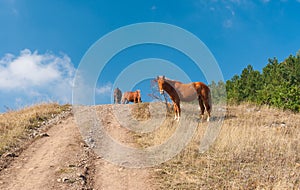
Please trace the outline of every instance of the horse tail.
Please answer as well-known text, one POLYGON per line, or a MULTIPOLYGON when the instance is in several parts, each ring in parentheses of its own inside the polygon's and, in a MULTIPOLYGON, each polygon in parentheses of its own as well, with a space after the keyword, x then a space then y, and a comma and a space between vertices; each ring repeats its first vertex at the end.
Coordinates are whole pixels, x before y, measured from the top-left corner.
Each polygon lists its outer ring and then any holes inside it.
POLYGON ((210 113, 212 110, 212 98, 210 89, 208 87, 208 102, 210 109, 210 113))

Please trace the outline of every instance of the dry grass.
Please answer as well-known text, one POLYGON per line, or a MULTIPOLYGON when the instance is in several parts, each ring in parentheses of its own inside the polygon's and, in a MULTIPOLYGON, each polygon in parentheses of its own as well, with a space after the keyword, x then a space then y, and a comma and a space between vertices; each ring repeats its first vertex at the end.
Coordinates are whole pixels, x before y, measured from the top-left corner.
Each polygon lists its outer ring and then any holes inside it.
MULTIPOLYGON (((199 153, 199 143, 209 123, 199 123, 196 134, 195 134, 191 143, 178 155, 174 158, 154 169, 154 181, 160 189, 300 189, 300 145, 299 141, 300 137, 300 114, 295 114, 265 107, 256 107, 251 105, 229 106, 218 138, 208 151, 202 154, 199 153)), ((166 120, 163 126, 154 133, 138 136, 138 141, 143 147, 152 146, 165 141, 174 131, 174 123, 170 121, 166 120)))
MULTIPOLYGON (((153 169, 154 173, 152 182, 160 189, 300 189, 300 114, 295 114, 265 107, 258 107, 246 104, 238 106, 229 106, 228 110, 219 135, 216 141, 207 152, 200 154, 198 150, 200 141, 203 136, 205 131, 208 126, 208 122, 199 123, 195 134, 192 140, 186 148, 179 154, 167 162, 158 166, 153 169)), ((27 135, 30 130, 41 126, 43 122, 69 107, 56 104, 42 104, 16 111, 12 111, 0 115, 0 155, 4 152, 16 146, 27 135)), ((166 118, 161 127, 156 129, 155 132, 135 135, 136 139, 142 147, 147 147, 160 144, 170 138, 176 129, 176 124, 171 113, 171 116, 166 118)), ((143 121, 149 119, 149 104, 142 104, 133 109, 138 112, 135 117, 143 121)))
POLYGON ((32 106, 19 110, 15 111, 11 111, 1 114, 0 115, 0 155, 14 147, 23 139, 26 139, 29 132, 33 129, 40 127, 44 122, 58 114, 64 110, 69 106, 68 105, 62 106, 55 103, 49 104, 40 104, 32 106))

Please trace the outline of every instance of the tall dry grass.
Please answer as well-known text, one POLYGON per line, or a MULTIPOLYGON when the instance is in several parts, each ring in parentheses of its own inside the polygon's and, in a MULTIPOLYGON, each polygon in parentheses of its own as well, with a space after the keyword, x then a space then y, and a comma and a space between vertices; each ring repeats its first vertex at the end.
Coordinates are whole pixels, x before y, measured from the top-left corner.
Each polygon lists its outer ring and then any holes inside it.
MULTIPOLYGON (((229 106, 218 137, 209 150, 203 153, 199 153, 199 144, 208 126, 208 122, 199 123, 197 130, 191 142, 180 154, 163 164, 154 169, 154 181, 160 189, 300 189, 300 114, 294 114, 290 112, 264 107, 258 107, 251 105, 246 104, 238 106, 229 106)), ((144 147, 153 146, 165 141, 174 131, 174 123, 170 120, 166 120, 164 124, 157 130, 153 133, 145 134, 138 136, 137 141, 144 147)))
POLYGON ((54 103, 45 103, 27 107, 16 111, 9 111, 0 115, 0 155, 14 147, 23 139, 27 138, 27 134, 31 131, 29 130, 39 127, 46 121, 51 118, 60 113, 68 107, 68 105, 61 106, 61 105, 54 103))

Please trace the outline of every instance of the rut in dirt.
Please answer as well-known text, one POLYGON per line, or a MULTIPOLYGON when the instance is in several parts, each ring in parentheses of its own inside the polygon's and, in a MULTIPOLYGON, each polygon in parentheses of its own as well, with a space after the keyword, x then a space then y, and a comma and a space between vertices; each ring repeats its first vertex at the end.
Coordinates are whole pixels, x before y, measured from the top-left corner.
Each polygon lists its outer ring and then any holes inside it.
MULTIPOLYGON (((86 139, 81 134, 73 115, 69 115, 68 117, 61 120, 56 124, 50 127, 46 132, 47 135, 40 137, 32 142, 21 154, 14 158, 10 165, 0 172, 0 189, 84 189, 142 189, 155 189, 151 185, 151 169, 131 169, 112 164, 102 159, 101 156, 96 155, 90 147, 85 143, 86 139)), ((112 106, 110 105, 96 106, 97 114, 101 114, 101 118, 106 124, 105 129, 120 142, 135 147, 137 146, 129 131, 121 126, 111 112, 112 106)))

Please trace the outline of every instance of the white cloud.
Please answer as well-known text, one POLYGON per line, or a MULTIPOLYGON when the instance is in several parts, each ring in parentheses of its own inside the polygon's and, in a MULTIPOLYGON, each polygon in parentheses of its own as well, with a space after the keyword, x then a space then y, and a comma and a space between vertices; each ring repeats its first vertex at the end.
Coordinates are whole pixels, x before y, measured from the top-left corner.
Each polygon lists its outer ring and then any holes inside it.
POLYGON ((154 4, 151 8, 152 11, 155 11, 157 8, 154 4))
POLYGON ((239 11, 237 11, 243 7, 248 7, 248 1, 244 0, 233 0, 225 1, 215 0, 209 1, 199 0, 194 2, 194 4, 196 8, 196 13, 192 14, 193 19, 203 18, 205 17, 203 16, 206 12, 207 14, 207 9, 211 14, 204 18, 208 19, 211 19, 213 23, 216 19, 220 21, 219 25, 226 29, 235 27, 237 22, 239 21, 239 11))
POLYGON ((235 11, 230 7, 232 6, 226 6, 226 10, 227 8, 230 12, 232 16, 235 16, 235 11))
POLYGON ((223 26, 226 28, 230 28, 234 25, 233 24, 232 20, 228 19, 223 22, 223 26))
POLYGON ((229 1, 236 4, 240 4, 242 2, 239 0, 231 0, 229 1))
POLYGON ((71 60, 66 54, 57 55, 50 53, 40 54, 36 51, 32 52, 27 49, 23 49, 18 56, 11 54, 6 54, 4 57, 0 58, 0 89, 1 93, 7 96, 13 96, 17 99, 25 99, 29 101, 33 99, 46 100, 50 100, 62 102, 71 102, 72 85, 75 69, 71 62, 71 60))
POLYGON ((110 83, 108 83, 104 85, 97 88, 96 89, 95 91, 97 95, 110 95, 112 90, 112 84, 110 83))

